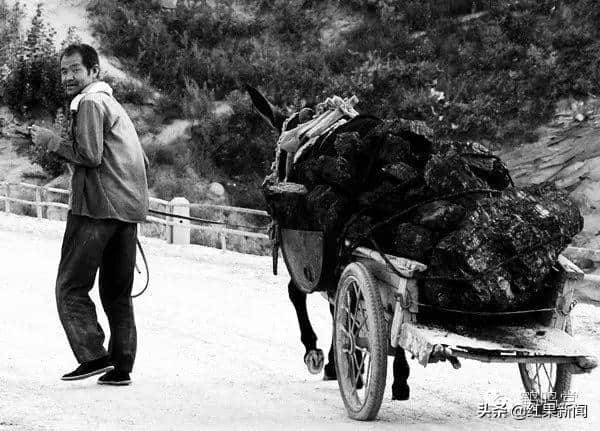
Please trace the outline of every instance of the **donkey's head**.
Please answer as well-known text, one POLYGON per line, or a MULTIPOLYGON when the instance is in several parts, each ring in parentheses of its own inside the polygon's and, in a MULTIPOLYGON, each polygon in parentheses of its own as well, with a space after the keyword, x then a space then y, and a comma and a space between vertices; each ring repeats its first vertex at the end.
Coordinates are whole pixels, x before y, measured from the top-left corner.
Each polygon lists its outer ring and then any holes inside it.
POLYGON ((353 107, 359 100, 354 96, 345 100, 335 95, 316 106, 316 112, 309 108, 305 108, 287 117, 257 90, 251 86, 245 85, 255 107, 268 123, 280 133, 275 159, 276 179, 288 179, 294 163, 310 152, 320 142, 324 142, 330 136, 333 140, 336 134, 346 132, 357 132, 362 135, 372 129, 379 121, 374 117, 360 115, 353 107), (285 152, 285 157, 281 157, 281 152, 285 152))
POLYGON ((248 85, 244 85, 246 90, 250 96, 254 106, 263 118, 276 130, 280 133, 286 130, 290 130, 294 128, 299 124, 309 121, 314 116, 314 111, 308 108, 304 108, 298 112, 293 114, 288 118, 282 111, 267 100, 265 96, 256 89, 248 85), (283 129, 285 124, 285 130, 283 129))

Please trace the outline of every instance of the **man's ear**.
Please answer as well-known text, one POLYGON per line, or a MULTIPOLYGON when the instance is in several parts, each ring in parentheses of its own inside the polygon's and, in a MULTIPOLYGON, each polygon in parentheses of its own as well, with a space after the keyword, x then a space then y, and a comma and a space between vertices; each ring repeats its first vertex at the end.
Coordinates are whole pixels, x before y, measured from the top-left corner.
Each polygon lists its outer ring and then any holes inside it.
POLYGON ((277 108, 273 105, 256 89, 246 84, 244 86, 247 92, 248 92, 255 107, 262 116, 278 131, 282 131, 283 124, 286 118, 286 116, 277 108))
POLYGON ((95 65, 91 67, 90 72, 95 79, 99 78, 100 74, 100 68, 98 64, 95 65))

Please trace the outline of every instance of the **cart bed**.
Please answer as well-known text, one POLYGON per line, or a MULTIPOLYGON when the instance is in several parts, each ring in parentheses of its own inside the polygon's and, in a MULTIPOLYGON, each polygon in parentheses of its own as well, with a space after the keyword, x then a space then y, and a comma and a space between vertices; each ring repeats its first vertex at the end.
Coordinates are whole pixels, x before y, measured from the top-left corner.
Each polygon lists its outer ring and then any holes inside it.
POLYGON ((451 356, 468 358, 486 362, 540 362, 571 363, 590 370, 596 366, 595 360, 591 358, 587 349, 567 333, 561 330, 533 323, 527 325, 509 326, 475 327, 459 326, 452 331, 434 324, 412 323, 403 323, 398 339, 399 345, 414 355, 424 367, 430 362, 432 353, 436 344, 447 348, 446 353, 451 356))

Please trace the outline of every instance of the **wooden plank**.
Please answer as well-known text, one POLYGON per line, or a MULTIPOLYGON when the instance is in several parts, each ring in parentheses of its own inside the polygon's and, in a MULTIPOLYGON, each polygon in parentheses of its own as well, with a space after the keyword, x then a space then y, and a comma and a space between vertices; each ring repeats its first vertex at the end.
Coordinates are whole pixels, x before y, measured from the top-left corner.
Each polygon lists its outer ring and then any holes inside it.
POLYGON ((169 204, 169 202, 168 201, 156 198, 150 197, 149 200, 150 203, 155 203, 161 205, 168 206, 169 204))
POLYGON ((528 325, 514 326, 472 327, 461 326, 450 329, 437 325, 416 323, 404 323, 400 332, 398 342, 402 347, 414 354, 422 365, 425 367, 433 350, 436 345, 446 346, 451 349, 481 355, 485 357, 499 357, 503 354, 522 354, 532 356, 574 357, 582 357, 591 356, 585 347, 564 331, 533 323, 528 325))
POLYGON ((585 274, 583 280, 585 281, 589 281, 591 282, 600 284, 600 275, 592 274, 585 274))
POLYGON ((587 248, 575 247, 568 247, 563 253, 567 258, 572 259, 589 259, 595 262, 600 262, 600 250, 591 249, 587 248))
POLYGON ((40 205, 46 207, 54 207, 66 209, 69 209, 69 205, 64 203, 48 201, 44 201, 40 202, 40 205))
POLYGON ((36 204, 36 202, 27 200, 9 197, 0 197, 0 199, 4 199, 7 202, 11 201, 9 202, 20 203, 26 205, 35 206, 36 204))
POLYGON ((583 280, 585 275, 583 271, 576 265, 563 255, 559 255, 558 259, 558 263, 563 269, 566 273, 568 279, 573 280, 583 280))
MULTIPOLYGON (((409 259, 386 254, 386 258, 392 263, 397 271, 404 276, 408 278, 413 277, 415 272, 421 272, 427 269, 426 265, 414 260, 409 259)), ((387 264, 379 252, 365 247, 357 247, 353 252, 353 256, 371 259, 382 264, 387 265, 387 264)))
MULTIPOLYGON (((211 226, 206 226, 196 225, 190 224, 190 229, 198 230, 203 231, 215 233, 215 234, 224 233, 232 235, 253 238, 265 239, 269 239, 269 235, 262 233, 250 232, 232 229, 225 228, 225 229, 218 228, 211 226)), ((153 223, 158 223, 167 226, 178 226, 182 224, 179 222, 170 222, 156 217, 150 216, 146 216, 146 222, 153 223)))
POLYGON ((50 187, 44 187, 44 189, 48 192, 59 194, 68 195, 70 195, 70 192, 71 191, 62 189, 50 187))
POLYGON ((455 350, 451 350, 452 355, 461 358, 469 359, 489 363, 554 363, 558 364, 571 363, 577 363, 580 357, 562 356, 550 356, 546 355, 532 356, 518 356, 513 354, 509 355, 492 356, 484 354, 455 350))
POLYGON ((34 184, 24 183, 16 183, 16 185, 25 188, 32 189, 36 189, 40 187, 40 186, 34 184))

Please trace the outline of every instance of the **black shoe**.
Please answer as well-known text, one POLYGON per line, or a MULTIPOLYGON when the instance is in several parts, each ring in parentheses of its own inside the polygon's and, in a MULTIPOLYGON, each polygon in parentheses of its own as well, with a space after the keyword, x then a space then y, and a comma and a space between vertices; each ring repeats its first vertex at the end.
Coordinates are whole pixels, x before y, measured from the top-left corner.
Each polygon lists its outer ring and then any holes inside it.
POLYGON ((132 384, 129 373, 117 370, 113 370, 108 372, 104 375, 98 379, 98 384, 107 385, 123 386, 132 384))
POLYGON ((66 381, 70 381, 84 379, 92 376, 110 371, 114 369, 114 367, 109 361, 108 356, 92 361, 84 362, 78 367, 73 371, 62 376, 62 380, 66 381))

